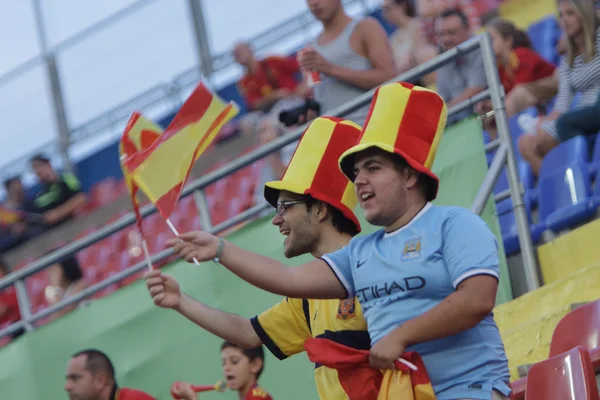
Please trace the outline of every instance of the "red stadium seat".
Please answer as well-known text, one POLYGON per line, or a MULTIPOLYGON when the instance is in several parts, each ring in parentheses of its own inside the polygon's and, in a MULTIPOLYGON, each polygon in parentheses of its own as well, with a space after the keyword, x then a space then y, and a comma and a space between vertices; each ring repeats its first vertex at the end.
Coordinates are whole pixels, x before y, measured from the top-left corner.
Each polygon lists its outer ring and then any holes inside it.
POLYGON ((113 177, 108 177, 94 185, 91 190, 91 197, 94 204, 98 206, 102 206, 108 204, 112 202, 120 196, 117 179, 113 177))
POLYGON ((600 400, 598 389, 589 353, 582 345, 573 349, 538 363, 531 367, 528 374, 527 390, 525 400, 600 400))
POLYGON ((576 346, 583 346, 596 354, 596 360, 592 359, 593 362, 600 363, 600 300, 598 300, 577 308, 569 313, 561 319, 554 331, 551 342, 550 349, 550 357, 554 356, 570 349, 576 346))
POLYGON ((106 240, 106 245, 114 252, 119 252, 127 248, 128 243, 128 239, 129 229, 125 229, 120 231, 119 231, 110 236, 106 240))
MULTIPOLYGON (((550 357, 560 354, 577 346, 583 346, 588 349, 595 370, 600 370, 600 299, 573 310, 560 320, 555 329, 552 338, 550 348, 550 357)), ((520 400, 524 398, 527 385, 527 376, 511 383, 513 394, 512 396, 513 400, 520 400)))

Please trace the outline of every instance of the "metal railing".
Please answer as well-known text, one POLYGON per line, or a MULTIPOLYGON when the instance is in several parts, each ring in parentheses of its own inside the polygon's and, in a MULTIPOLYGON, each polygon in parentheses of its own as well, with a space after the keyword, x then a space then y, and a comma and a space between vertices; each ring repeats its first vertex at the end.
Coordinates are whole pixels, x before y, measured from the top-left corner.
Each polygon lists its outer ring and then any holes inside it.
MULTIPOLYGON (((533 290, 539 287, 537 267, 516 166, 504 103, 504 93, 500 84, 490 37, 486 34, 482 34, 397 77, 389 82, 402 81, 412 81, 428 74, 456 59, 470 52, 481 50, 489 88, 467 100, 451 108, 447 114, 453 115, 470 108, 479 101, 490 98, 493 106, 499 138, 486 146, 486 151, 496 151, 492 164, 472 205, 472 210, 480 215, 492 192, 493 187, 504 165, 508 166, 509 194, 513 203, 524 265, 526 272, 528 290, 533 290)), ((0 338, 24 327, 28 331, 34 329, 34 323, 63 308, 96 293, 113 284, 144 269, 146 264, 142 261, 92 286, 77 294, 33 315, 25 286, 24 279, 46 268, 59 260, 71 255, 135 223, 135 216, 131 211, 119 220, 67 245, 0 280, 0 290, 14 284, 17 291, 22 320, 0 331, 0 338)), ((216 226, 211 225, 206 203, 202 201, 204 188, 299 139, 305 127, 300 127, 294 132, 279 138, 190 183, 183 191, 182 197, 196 193, 200 212, 205 224, 204 229, 212 233, 217 233, 248 220, 269 208, 268 204, 257 205, 216 226)), ((343 117, 370 103, 375 91, 374 89, 329 112, 326 115, 343 117)), ((152 262, 158 262, 172 255, 172 250, 165 250, 152 256, 152 262)), ((157 211, 154 205, 150 204, 142 208, 141 213, 144 217, 157 211)))
MULTIPOLYGON (((144 110, 167 101, 177 104, 179 101, 178 94, 188 88, 195 85, 203 78, 201 70, 197 65, 171 78, 169 82, 158 83, 133 97, 107 110, 83 123, 70 129, 70 144, 74 144, 100 132, 106 132, 111 129, 115 130, 126 122, 132 110, 144 110)), ((276 43, 287 40, 293 35, 300 34, 311 23, 316 21, 309 11, 305 11, 280 23, 266 31, 255 36, 249 40, 255 52, 263 50, 276 43)), ((76 35, 54 46, 52 50, 57 52, 82 41, 115 22, 130 15, 140 9, 148 6, 156 0, 146 0, 135 2, 116 13, 94 24, 80 32, 76 35)), ((0 170, 4 171, 8 175, 15 175, 25 169, 25 164, 30 157, 37 153, 55 151, 61 147, 57 145, 57 140, 47 142, 33 151, 0 166, 0 170)), ((217 73, 235 64, 231 51, 224 51, 213 56, 211 62, 213 71, 217 73)), ((0 84, 9 81, 26 69, 44 59, 40 56, 32 59, 10 71, 4 76, 0 76, 0 84)), ((371 12, 363 0, 343 0, 344 6, 349 6, 358 4, 362 5, 364 12, 371 12)))

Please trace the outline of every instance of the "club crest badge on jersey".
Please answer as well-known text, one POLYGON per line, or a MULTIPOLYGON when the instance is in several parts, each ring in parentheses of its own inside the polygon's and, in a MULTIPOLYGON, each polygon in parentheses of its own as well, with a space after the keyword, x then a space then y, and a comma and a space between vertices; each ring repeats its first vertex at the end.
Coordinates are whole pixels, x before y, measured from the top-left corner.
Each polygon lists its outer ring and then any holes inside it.
POLYGON ((421 257, 422 237, 418 236, 406 240, 404 244, 402 254, 402 258, 401 258, 403 262, 408 262, 417 260, 421 257))
POLYGON ((340 301, 336 318, 344 320, 350 319, 356 317, 355 304, 355 298, 351 298, 349 299, 340 300, 340 301))

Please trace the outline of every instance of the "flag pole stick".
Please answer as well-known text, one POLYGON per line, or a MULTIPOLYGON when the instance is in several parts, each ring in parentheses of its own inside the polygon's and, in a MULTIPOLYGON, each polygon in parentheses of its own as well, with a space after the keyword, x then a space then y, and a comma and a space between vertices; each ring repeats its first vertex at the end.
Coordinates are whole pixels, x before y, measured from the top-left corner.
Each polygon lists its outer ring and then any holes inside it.
MULTIPOLYGON (((166 220, 166 222, 168 226, 175 236, 179 236, 179 234, 177 230, 172 223, 168 217, 166 220)), ((199 265, 201 265, 200 264, 196 258, 193 258, 193 260, 194 264, 199 265)))
POLYGON ((148 268, 151 272, 153 269, 153 267, 150 258, 149 250, 148 249, 147 242, 145 238, 143 238, 142 241, 142 248, 147 262, 148 268))

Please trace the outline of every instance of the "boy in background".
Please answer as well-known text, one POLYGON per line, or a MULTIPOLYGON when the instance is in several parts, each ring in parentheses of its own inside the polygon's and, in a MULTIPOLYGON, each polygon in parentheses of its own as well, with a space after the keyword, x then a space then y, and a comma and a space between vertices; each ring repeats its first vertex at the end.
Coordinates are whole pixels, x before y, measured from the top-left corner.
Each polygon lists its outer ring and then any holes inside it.
MULTIPOLYGON (((223 373, 228 388, 238 392, 238 396, 240 400, 272 400, 272 397, 263 389, 258 384, 258 380, 264 369, 264 351, 262 346, 251 349, 245 349, 232 343, 225 341, 221 346, 221 357, 223 373)), ((175 382, 172 387, 172 393, 182 400, 198 400, 198 396, 192 387, 192 384, 187 382, 175 382)))

